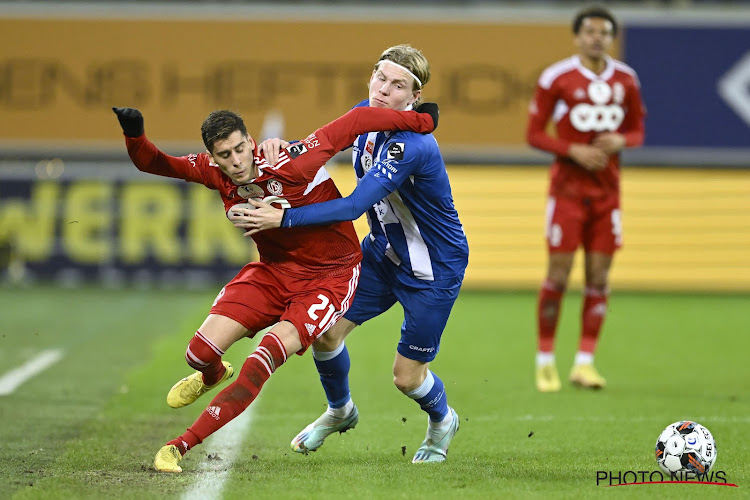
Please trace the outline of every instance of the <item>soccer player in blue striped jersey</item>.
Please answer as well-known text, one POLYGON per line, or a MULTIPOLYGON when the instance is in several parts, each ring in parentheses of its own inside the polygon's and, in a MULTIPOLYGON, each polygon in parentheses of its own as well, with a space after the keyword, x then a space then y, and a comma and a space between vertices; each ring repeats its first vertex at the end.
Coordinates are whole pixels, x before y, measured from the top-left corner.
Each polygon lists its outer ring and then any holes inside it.
MULTIPOLYGON (((425 439, 413 458, 414 463, 444 461, 451 441, 459 426, 458 415, 448 404, 444 383, 428 367, 439 351, 441 337, 460 288, 468 261, 468 243, 453 201, 450 183, 438 145, 433 136, 403 132, 389 133, 374 132, 358 136, 353 145, 353 162, 358 181, 356 189, 346 198, 281 211, 263 202, 252 202, 256 209, 247 211, 244 219, 235 225, 247 229, 246 236, 270 228, 325 224, 356 219, 366 212, 371 233, 361 242, 364 256, 360 281, 351 308, 327 333, 313 344, 313 354, 328 401, 328 410, 293 439, 292 448, 298 452, 315 451, 328 435, 353 428, 358 422, 358 412, 349 392, 348 377, 350 362, 344 339, 355 327, 384 312, 398 301, 404 309, 404 320, 393 368, 394 384, 407 396, 417 402, 428 415, 428 427, 425 439)), ((410 109, 419 102, 422 89, 430 77, 429 63, 420 51, 407 45, 398 45, 385 50, 375 65, 369 84, 369 99, 359 104, 401 110, 410 109)), ((290 146, 285 141, 279 141, 265 149, 290 146)))

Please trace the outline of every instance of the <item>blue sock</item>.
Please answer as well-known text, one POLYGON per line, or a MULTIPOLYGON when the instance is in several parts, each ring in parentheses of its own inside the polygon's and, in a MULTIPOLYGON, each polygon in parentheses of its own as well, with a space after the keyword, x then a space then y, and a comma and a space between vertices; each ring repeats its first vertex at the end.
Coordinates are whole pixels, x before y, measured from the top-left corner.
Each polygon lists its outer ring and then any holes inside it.
POLYGON ((330 408, 341 408, 351 399, 348 380, 348 374, 350 367, 350 358, 344 342, 333 352, 327 352, 312 350, 312 353, 330 408))
POLYGON ((422 385, 406 395, 418 402, 423 410, 428 413, 431 421, 436 422, 442 421, 448 413, 447 397, 445 393, 444 384, 438 376, 429 371, 422 385))

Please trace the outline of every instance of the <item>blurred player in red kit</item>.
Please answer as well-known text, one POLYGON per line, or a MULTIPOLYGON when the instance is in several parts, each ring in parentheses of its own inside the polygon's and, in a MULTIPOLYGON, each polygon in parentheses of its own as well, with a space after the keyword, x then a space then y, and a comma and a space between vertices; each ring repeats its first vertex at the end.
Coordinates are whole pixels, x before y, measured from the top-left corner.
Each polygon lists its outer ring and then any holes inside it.
MULTIPOLYGON (((176 408, 191 404, 202 395, 234 375, 232 366, 220 359, 228 347, 241 338, 252 337, 259 331, 272 327, 243 365, 235 381, 221 391, 187 431, 161 448, 155 457, 154 466, 158 471, 181 472, 178 463, 186 452, 245 410, 256 397, 267 379, 293 353, 301 354, 347 311, 358 283, 362 254, 353 224, 349 221, 325 225, 266 231, 253 236, 261 261, 248 263, 219 293, 206 319, 188 344, 185 359, 196 372, 176 383, 167 396, 168 405, 176 408)), ((408 130, 425 133, 432 132, 437 122, 437 106, 427 102, 418 112, 371 108, 358 108, 319 129, 302 141, 287 147, 274 167, 268 164, 238 115, 226 110, 211 112, 200 129, 207 152, 183 157, 172 157, 157 149, 145 136, 142 113, 132 108, 113 108, 123 129, 128 152, 133 163, 144 172, 200 183, 219 192, 229 219, 234 218, 233 207, 247 206, 246 199, 257 199, 286 209, 341 198, 340 194, 323 165, 336 153, 352 144, 357 135, 374 130, 408 130)))
POLYGON ((625 64, 610 57, 608 52, 618 31, 617 21, 607 9, 593 5, 578 12, 573 21, 573 32, 578 54, 551 65, 540 75, 529 111, 527 142, 533 147, 555 154, 551 169, 546 218, 546 236, 549 260, 546 277, 539 294, 537 314, 538 326, 538 350, 536 360, 536 387, 541 392, 560 391, 560 381, 555 363, 554 340, 563 297, 577 248, 582 245, 585 253, 585 282, 580 343, 569 379, 573 384, 588 388, 602 388, 607 383, 594 366, 594 352, 607 309, 609 272, 615 251, 622 246, 619 155, 623 148, 639 146, 643 143, 645 110, 640 93, 640 85, 635 71, 625 64), (545 130, 550 119, 554 121, 557 136, 550 136, 545 130))

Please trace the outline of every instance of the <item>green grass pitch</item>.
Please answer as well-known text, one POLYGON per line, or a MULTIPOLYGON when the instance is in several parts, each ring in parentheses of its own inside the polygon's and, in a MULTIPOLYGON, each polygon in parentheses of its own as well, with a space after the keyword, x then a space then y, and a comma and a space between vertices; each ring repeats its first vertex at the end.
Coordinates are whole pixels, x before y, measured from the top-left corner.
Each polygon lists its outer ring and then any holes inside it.
MULTIPOLYGON (((210 394, 191 407, 176 410, 166 407, 165 393, 177 379, 190 373, 183 356, 187 342, 206 314, 214 292, 77 289, 0 289, 0 377, 44 349, 61 348, 66 353, 60 361, 0 400, 0 498, 116 498, 151 499, 180 498, 218 474, 225 473, 222 493, 207 498, 483 499, 488 498, 742 498, 750 489, 749 295, 684 295, 613 293, 596 363, 610 385, 601 392, 578 391, 565 383, 560 394, 538 394, 533 387, 535 293, 529 292, 464 292, 456 305, 433 369, 445 382, 450 403, 457 410, 462 422, 445 464, 413 465, 409 460, 425 435, 426 416, 392 385, 391 368, 401 320, 399 306, 355 331, 347 341, 352 359, 351 388, 362 418, 355 430, 331 437, 320 450, 307 456, 291 453, 289 440, 324 409, 325 401, 310 354, 294 357, 274 375, 253 406, 252 418, 238 457, 231 465, 219 451, 210 456, 211 473, 202 468, 208 442, 191 451, 181 463, 185 472, 178 475, 159 474, 151 469, 154 454, 164 443, 186 429, 210 400, 210 394), (671 421, 694 419, 711 429, 717 441, 718 457, 715 469, 725 471, 727 481, 740 487, 674 484, 609 487, 596 484, 597 471, 656 471, 653 449, 658 433, 671 421)), ((577 345, 580 294, 572 291, 565 299, 557 343, 557 366, 565 380, 577 345)), ((238 367, 253 348, 254 340, 233 345, 226 358, 238 367)))

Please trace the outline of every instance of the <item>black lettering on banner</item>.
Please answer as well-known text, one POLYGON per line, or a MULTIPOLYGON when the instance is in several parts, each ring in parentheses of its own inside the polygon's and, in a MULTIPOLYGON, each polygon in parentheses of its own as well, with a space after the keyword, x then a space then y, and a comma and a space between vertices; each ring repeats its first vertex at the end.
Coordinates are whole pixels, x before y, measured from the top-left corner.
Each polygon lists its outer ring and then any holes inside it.
MULTIPOLYGON (((222 60, 208 66, 188 67, 176 61, 167 61, 158 65, 144 59, 113 59, 89 62, 81 71, 66 61, 43 57, 0 59, 0 106, 15 110, 39 110, 52 107, 61 99, 68 99, 82 108, 95 108, 113 101, 131 102, 138 107, 155 103, 171 109, 189 101, 199 100, 212 106, 252 106, 261 112, 284 103, 288 99, 306 98, 324 110, 348 106, 362 98, 362 76, 368 74, 368 65, 313 63, 302 61, 289 61, 286 65, 256 60, 222 60)), ((464 64, 445 69, 431 85, 431 96, 447 109, 454 108, 465 114, 489 116, 506 112, 520 103, 527 103, 533 92, 535 81, 543 68, 522 74, 512 67, 486 64, 464 64)))
POLYGON ((387 153, 387 159, 402 160, 404 156, 405 148, 405 144, 401 142, 397 143, 392 143, 388 146, 387 153))

